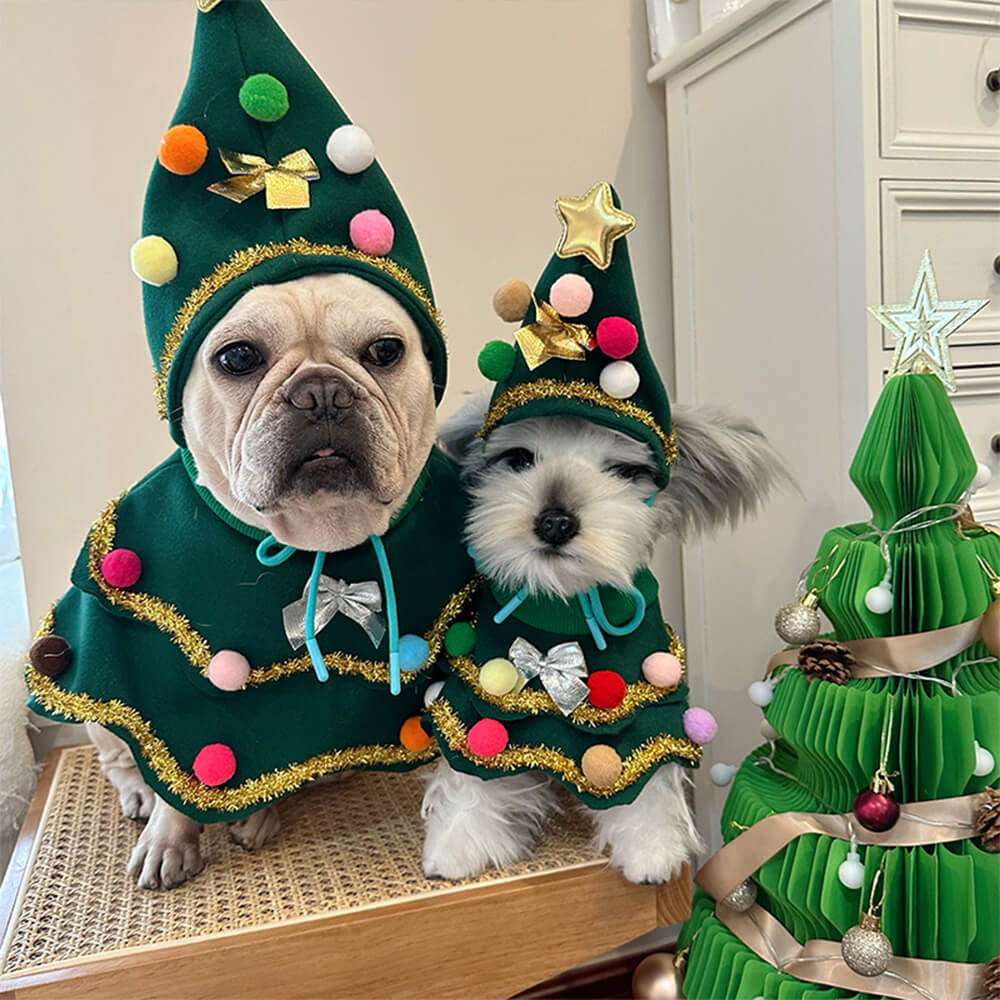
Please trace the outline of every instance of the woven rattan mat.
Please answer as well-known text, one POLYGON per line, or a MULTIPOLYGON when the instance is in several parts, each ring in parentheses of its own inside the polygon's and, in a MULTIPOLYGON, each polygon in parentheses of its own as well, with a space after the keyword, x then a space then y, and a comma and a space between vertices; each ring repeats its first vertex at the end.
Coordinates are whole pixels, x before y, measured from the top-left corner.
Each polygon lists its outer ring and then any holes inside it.
MULTIPOLYGON (((295 794, 280 803, 282 833, 262 850, 251 855, 230 841, 225 825, 209 826, 201 838, 206 868, 195 880, 168 892, 137 889, 124 871, 141 826, 120 816, 116 793, 102 775, 92 746, 64 750, 54 777, 37 844, 0 972, 8 974, 155 943, 177 941, 451 891, 459 884, 426 879, 421 871, 422 827, 420 804, 424 785, 421 774, 360 773, 295 794)), ((572 809, 553 822, 532 858, 503 872, 492 872, 462 884, 487 883, 593 862, 598 857, 588 845, 590 830, 584 819, 572 809)))

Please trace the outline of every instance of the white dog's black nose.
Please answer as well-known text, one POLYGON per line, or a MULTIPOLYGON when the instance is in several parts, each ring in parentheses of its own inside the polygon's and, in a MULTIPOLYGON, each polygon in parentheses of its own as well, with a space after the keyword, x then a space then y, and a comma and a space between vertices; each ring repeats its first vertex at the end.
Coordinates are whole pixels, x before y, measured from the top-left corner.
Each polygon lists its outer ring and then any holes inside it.
POLYGON ((339 376, 313 374, 294 383, 285 391, 285 398, 293 408, 308 413, 314 420, 339 420, 355 402, 355 394, 350 384, 339 376))
POLYGON ((579 532, 579 522, 577 517, 571 513, 561 508, 548 508, 540 513, 536 518, 534 525, 534 531, 537 537, 547 544, 558 546, 565 544, 579 532))

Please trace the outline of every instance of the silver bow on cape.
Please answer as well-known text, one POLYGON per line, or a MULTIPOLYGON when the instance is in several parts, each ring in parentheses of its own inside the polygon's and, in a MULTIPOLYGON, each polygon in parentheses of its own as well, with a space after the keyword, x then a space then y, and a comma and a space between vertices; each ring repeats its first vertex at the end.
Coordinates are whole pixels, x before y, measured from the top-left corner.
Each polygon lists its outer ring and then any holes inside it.
MULTIPOLYGON (((381 591, 376 581, 348 584, 343 580, 335 580, 323 574, 319 580, 314 618, 314 630, 317 635, 339 612, 363 627, 374 645, 378 647, 386 631, 381 615, 382 605, 381 591)), ((308 586, 307 581, 302 598, 286 606, 283 610, 283 624, 286 635, 293 649, 297 649, 305 644, 305 626, 308 586)))
POLYGON ((588 697, 589 689, 583 678, 587 677, 587 664, 579 642, 567 642, 551 647, 545 655, 525 639, 518 637, 510 647, 509 656, 515 667, 528 682, 538 675, 544 688, 564 715, 568 715, 588 697))

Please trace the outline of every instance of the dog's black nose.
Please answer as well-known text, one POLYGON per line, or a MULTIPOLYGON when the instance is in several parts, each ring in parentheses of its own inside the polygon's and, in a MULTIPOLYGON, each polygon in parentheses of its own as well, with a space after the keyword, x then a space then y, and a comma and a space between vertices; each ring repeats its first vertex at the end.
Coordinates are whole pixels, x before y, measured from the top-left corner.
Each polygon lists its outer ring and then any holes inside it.
POLYGON ((339 420, 355 402, 355 395, 350 385, 345 381, 335 376, 313 374, 294 383, 285 390, 285 399, 295 409, 307 413, 315 420, 339 420))
POLYGON ((577 517, 571 513, 561 508, 550 508, 541 512, 537 517, 534 524, 534 531, 537 537, 546 543, 557 546, 563 545, 573 538, 579 531, 579 522, 577 517))

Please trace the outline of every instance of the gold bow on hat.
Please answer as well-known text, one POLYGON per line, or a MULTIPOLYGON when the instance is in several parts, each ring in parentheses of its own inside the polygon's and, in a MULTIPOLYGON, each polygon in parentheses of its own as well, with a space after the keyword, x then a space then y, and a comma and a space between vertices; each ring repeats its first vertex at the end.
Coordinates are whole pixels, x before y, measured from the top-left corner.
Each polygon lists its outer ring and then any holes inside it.
POLYGON ((568 360, 583 360, 592 345, 591 333, 585 325, 565 322, 551 305, 535 298, 536 322, 518 330, 515 336, 529 370, 533 370, 551 358, 562 358, 568 360))
POLYGON ((320 175, 317 165, 305 147, 284 157, 273 167, 261 156, 236 152, 219 148, 220 157, 229 172, 235 176, 211 185, 208 190, 240 204, 265 189, 267 209, 297 209, 310 207, 310 192, 308 182, 318 180, 320 175))

